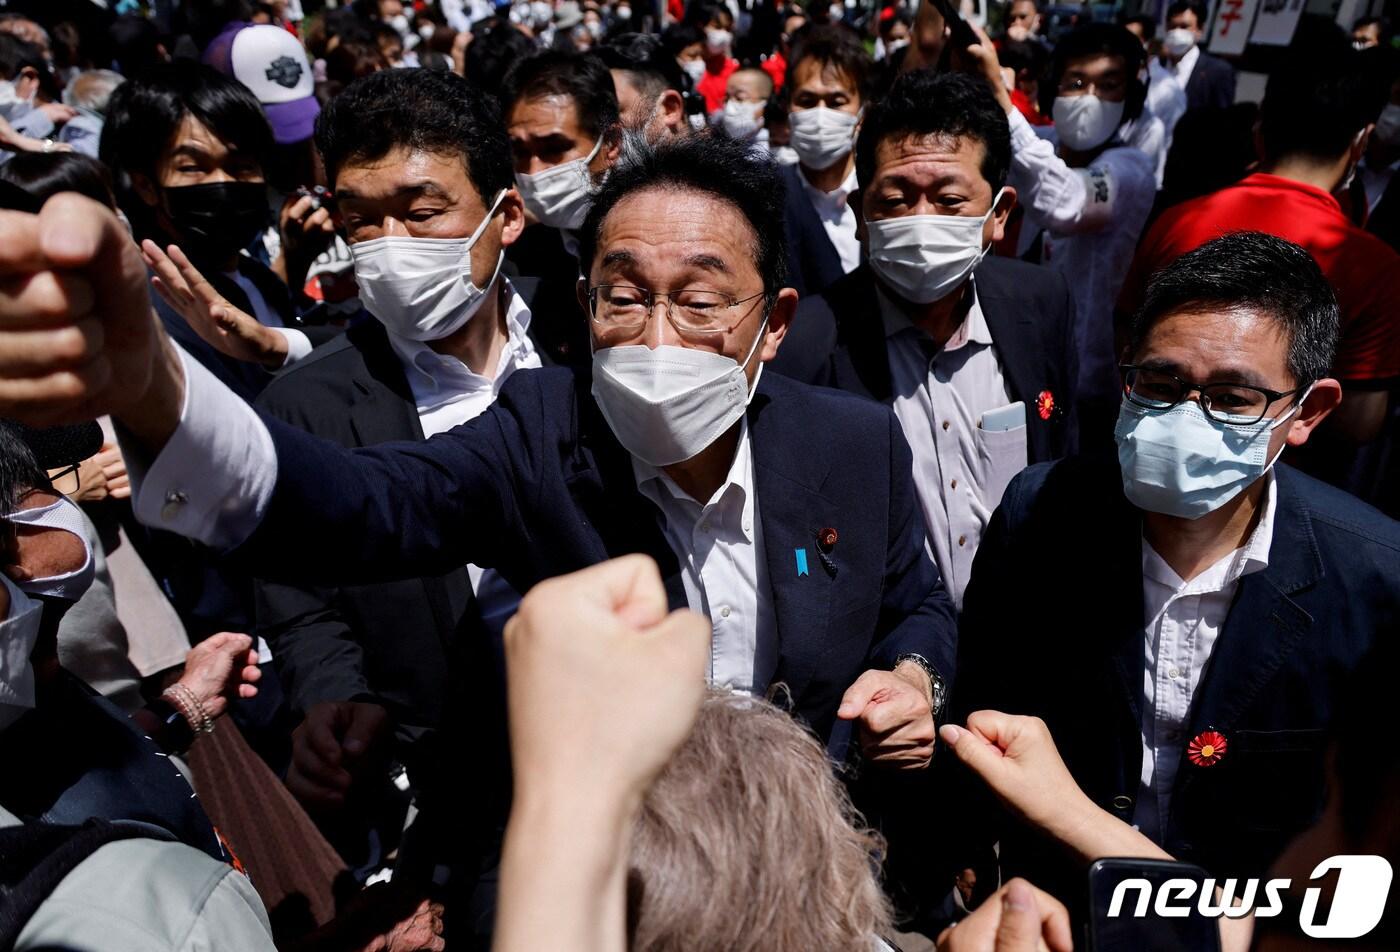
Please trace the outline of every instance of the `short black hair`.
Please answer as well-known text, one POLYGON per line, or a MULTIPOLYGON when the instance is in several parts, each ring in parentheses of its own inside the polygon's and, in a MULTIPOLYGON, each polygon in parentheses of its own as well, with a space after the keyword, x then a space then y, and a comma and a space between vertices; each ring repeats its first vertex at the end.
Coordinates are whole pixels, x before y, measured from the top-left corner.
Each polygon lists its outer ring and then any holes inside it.
MULTIPOLYGON (((49 484, 47 476, 37 463, 31 449, 24 439, 21 424, 7 420, 0 420, 0 514, 9 514, 16 511, 24 494, 35 488, 47 488, 49 484)), ((0 519, 0 550, 7 562, 12 563, 16 560, 14 523, 7 519, 0 519)))
POLYGON ((39 48, 13 34, 0 32, 0 79, 14 79, 25 67, 34 68, 42 77, 47 71, 47 65, 39 48))
POLYGON ((703 31, 712 20, 719 18, 727 18, 732 24, 734 20, 733 12, 724 3, 717 0, 693 0, 686 4, 682 22, 696 26, 703 31))
POLYGON ((660 37, 653 34, 626 33, 608 40, 597 49, 597 54, 608 68, 625 72, 642 97, 653 103, 668 90, 685 92, 685 79, 674 55, 667 52, 660 37))
POLYGON ((1142 112, 1146 94, 1146 85, 1137 77, 1146 64, 1146 53, 1139 39, 1122 25, 1090 22, 1075 29, 1060 39, 1053 52, 1047 82, 1041 82, 1039 93, 1041 113, 1051 115, 1060 82, 1071 60, 1098 55, 1116 56, 1123 59, 1128 86, 1123 115, 1124 122, 1136 119, 1142 112))
POLYGON ((1339 311, 1334 292, 1309 252, 1296 244, 1266 233, 1241 231, 1219 237, 1183 255, 1152 276, 1146 287, 1142 304, 1132 319, 1129 344, 1131 352, 1137 352, 1154 326, 1165 317, 1188 309, 1249 309, 1270 316, 1282 324, 1288 343, 1287 366, 1296 386, 1303 387, 1327 375, 1333 359, 1339 332, 1339 311))
POLYGON ((134 14, 125 14, 116 18, 108 28, 108 36, 117 70, 129 79, 136 78, 148 70, 163 63, 161 34, 153 20, 134 14))
POLYGON ((1040 80, 1045 72, 1050 56, 1049 50, 1044 44, 1030 39, 1014 40, 1008 38, 1002 40, 999 55, 1000 64, 1015 71, 1019 75, 1023 70, 1028 72, 1033 79, 1040 80))
POLYGON ((575 102, 580 128, 598 141, 616 133, 619 122, 619 110, 615 86, 608 68, 596 54, 558 50, 543 50, 518 62, 505 77, 501 96, 503 113, 508 117, 515 104, 523 99, 554 95, 568 96, 575 102))
POLYGON ((1260 109, 1260 137, 1265 154, 1270 161, 1294 155, 1334 160, 1345 152, 1362 129, 1376 117, 1383 102, 1381 90, 1373 89, 1366 76, 1363 57, 1353 49, 1347 36, 1332 23, 1317 32, 1306 31, 1308 24, 1304 22, 1287 58, 1288 68, 1276 70, 1269 79, 1260 109))
POLYGON ((315 125, 315 144, 322 157, 328 179, 333 185, 340 169, 349 161, 379 159, 399 147, 464 158, 469 176, 484 202, 513 184, 511 154, 500 113, 492 97, 472 87, 468 81, 452 72, 411 68, 383 70, 354 81, 322 111, 315 125))
POLYGON ((1209 8, 1205 0, 1175 0, 1167 8, 1165 18, 1167 20, 1186 12, 1194 13, 1199 28, 1204 30, 1208 26, 1209 8))
POLYGON ((815 60, 823 67, 830 67, 843 76, 853 85, 863 104, 870 99, 874 64, 857 35, 850 28, 837 24, 818 25, 810 23, 795 33, 784 84, 784 92, 790 97, 799 64, 807 60, 815 60))
POLYGON ((153 68, 142 75, 120 85, 112 94, 100 140, 99 156, 111 171, 119 207, 126 213, 139 237, 144 236, 149 211, 133 190, 131 175, 138 172, 154 181, 160 160, 186 116, 193 116, 222 141, 231 143, 265 169, 274 146, 272 132, 259 103, 247 87, 211 67, 188 61, 178 61, 153 68))
POLYGON ((698 43, 703 43, 705 39, 702 29, 690 23, 677 22, 671 24, 662 31, 661 36, 662 45, 666 52, 673 57, 677 57, 685 48, 698 43))
POLYGON ((518 28, 508 22, 499 22, 494 25, 473 31, 473 40, 467 47, 464 58, 464 75, 471 84, 499 98, 505 77, 513 64, 528 56, 535 46, 518 28))
POLYGON ((995 193, 1005 185, 1011 162, 1011 145, 1008 119, 984 81, 959 73, 939 73, 930 68, 900 74, 885 97, 867 107, 856 144, 856 170, 860 186, 865 187, 872 183, 877 167, 876 155, 880 143, 893 139, 916 138, 964 138, 982 143, 984 150, 980 171, 995 193))
POLYGON ((94 158, 77 152, 18 152, 7 162, 0 166, 0 180, 11 183, 25 190, 42 202, 53 195, 62 192, 76 192, 115 209, 115 202, 109 170, 94 158))
POLYGON ((736 208, 750 224, 754 234, 754 260, 763 282, 767 304, 770 308, 787 280, 784 228, 784 188, 778 169, 767 157, 756 155, 747 144, 722 136, 680 136, 652 144, 636 136, 629 136, 620 158, 598 190, 579 234, 580 264, 586 275, 594 258, 603 223, 620 201, 637 192, 652 188, 706 193, 736 208))
POLYGON ((1143 39, 1150 41, 1156 36, 1157 22, 1154 17, 1144 14, 1139 14, 1121 19, 1122 26, 1138 25, 1143 30, 1143 39))

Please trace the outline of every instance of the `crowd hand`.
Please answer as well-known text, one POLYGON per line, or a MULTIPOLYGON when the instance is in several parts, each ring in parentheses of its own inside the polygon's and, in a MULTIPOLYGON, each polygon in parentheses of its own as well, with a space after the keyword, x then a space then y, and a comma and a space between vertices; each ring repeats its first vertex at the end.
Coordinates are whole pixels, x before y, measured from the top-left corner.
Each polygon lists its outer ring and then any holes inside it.
POLYGON ((582 790, 614 803, 635 803, 689 733, 704 695, 710 626, 703 617, 688 611, 668 612, 667 597, 655 562, 634 554, 537 584, 504 630, 510 733, 517 792, 574 795, 582 790))
POLYGON ((111 443, 104 443, 98 454, 89 461, 100 467, 105 479, 107 494, 113 499, 128 499, 131 495, 131 489, 129 475, 119 447, 111 443))
POLYGON ((127 231, 107 207, 74 193, 60 193, 47 201, 39 215, 2 211, 0 216, 0 342, 0 415, 38 427, 85 422, 108 413, 127 427, 141 444, 159 449, 175 430, 183 400, 183 372, 177 351, 164 335, 150 303, 145 266, 127 231))
POLYGON ((964 920, 943 931, 937 942, 937 952, 1073 952, 1072 931, 1068 912, 1060 902, 1022 879, 1017 878, 1010 881, 964 920))
POLYGON ((893 671, 870 670, 863 673, 845 693, 837 712, 839 719, 857 721, 862 751, 867 761, 902 770, 919 770, 927 767, 933 756, 936 737, 928 676, 918 665, 906 662, 893 671))
POLYGON ((313 705, 292 735, 292 755, 285 782, 291 793, 304 805, 322 810, 333 810, 343 806, 354 780, 354 770, 385 735, 389 725, 389 715, 386 708, 375 703, 348 701, 331 701, 313 705))
POLYGON ((256 685, 261 676, 256 653, 253 649, 253 640, 248 634, 223 632, 211 636, 193 647, 187 654, 183 673, 177 682, 189 690, 200 702, 211 719, 216 719, 226 713, 231 698, 254 698, 258 692, 256 685))
POLYGON ((155 274, 150 283, 164 301, 182 317, 198 336, 220 352, 235 360, 259 364, 270 369, 278 369, 286 362, 288 344, 285 336, 263 325, 251 315, 235 306, 219 293, 191 262, 178 246, 171 245, 164 251, 148 238, 141 245, 142 257, 155 274))
POLYGON ((959 760, 970 768, 1009 809, 1026 822, 1063 840, 1072 840, 1077 826, 1102 812, 1078 786, 1060 756, 1048 728, 1040 718, 984 710, 970 714, 965 727, 944 724, 939 734, 959 760))
POLYGON ((1008 114, 1014 108, 1003 76, 1003 71, 994 44, 983 29, 970 21, 968 25, 978 38, 979 42, 954 53, 953 64, 961 71, 980 78, 987 82, 998 103, 1008 114))
POLYGON ((282 241, 283 277, 296 290, 304 283, 305 272, 313 260, 330 246, 336 235, 336 228, 329 209, 323 205, 318 206, 314 196, 301 195, 290 198, 284 203, 279 216, 279 229, 282 241))
POLYGON ((55 126, 60 126, 77 116, 77 109, 65 104, 56 102, 40 104, 34 108, 45 114, 55 126))
POLYGON ((442 937, 444 908, 441 904, 421 897, 421 891, 395 882, 379 883, 357 892, 332 921, 289 948, 288 952, 443 952, 446 947, 442 937))

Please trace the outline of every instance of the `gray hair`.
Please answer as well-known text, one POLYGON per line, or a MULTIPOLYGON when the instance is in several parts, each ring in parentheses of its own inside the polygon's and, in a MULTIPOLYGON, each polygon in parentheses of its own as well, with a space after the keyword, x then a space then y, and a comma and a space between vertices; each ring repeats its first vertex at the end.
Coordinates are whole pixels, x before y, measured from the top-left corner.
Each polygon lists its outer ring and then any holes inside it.
POLYGON ((64 103, 76 109, 105 118, 112 92, 126 80, 121 74, 108 69, 95 69, 82 72, 73 78, 64 89, 62 97, 64 103))
POLYGON ((877 863, 883 844, 878 835, 864 828, 821 745, 809 732, 769 702, 713 691, 704 703, 693 732, 647 793, 633 834, 630 857, 628 915, 632 952, 678 952, 703 948, 736 952, 808 952, 813 949, 873 949, 877 936, 890 932, 891 910, 877 880, 877 863))

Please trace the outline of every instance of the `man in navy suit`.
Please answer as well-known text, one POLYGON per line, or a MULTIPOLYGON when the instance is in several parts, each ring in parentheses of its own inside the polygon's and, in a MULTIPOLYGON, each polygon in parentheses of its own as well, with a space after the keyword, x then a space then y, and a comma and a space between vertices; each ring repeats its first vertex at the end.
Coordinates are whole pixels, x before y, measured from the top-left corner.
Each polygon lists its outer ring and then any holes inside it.
MULTIPOLYGON (((38 216, 5 215, 15 254, 9 273, 59 266, 101 283, 92 294, 60 301, 4 299, 0 357, 10 397, 0 410, 30 417, 110 411, 124 424, 133 454, 154 456, 138 475, 140 517, 241 553, 266 576, 345 584, 438 572, 469 562, 496 568, 515 589, 619 554, 644 551, 660 563, 672 602, 710 615, 714 631, 712 679, 747 692, 784 684, 792 708, 842 757, 856 735, 867 762, 918 772, 931 760, 935 718, 956 657, 953 609, 925 547, 907 447, 892 412, 877 404, 759 372, 778 351, 797 301, 785 284, 779 186, 770 165, 751 159, 742 145, 698 137, 645 149, 610 175, 580 232, 595 357, 592 383, 568 370, 547 368, 513 374, 490 409, 461 427, 426 441, 348 450, 257 415, 169 343, 151 317, 138 254, 121 240, 120 225, 94 204, 63 197, 38 216), (101 319, 113 348, 84 354, 80 378, 58 370, 73 359, 73 347, 53 349, 60 363, 32 362, 25 322, 62 323, 101 319), (60 229, 66 244, 42 251, 48 228, 60 229)), ((433 275, 397 273, 408 284, 433 275)))
POLYGON ((805 298, 772 369, 807 382, 837 387, 891 404, 913 451, 914 478, 940 574, 959 605, 977 545, 1008 481, 1029 463, 1056 459, 1071 451, 1076 440, 1074 405, 1075 356, 1070 291, 1056 271, 1015 260, 986 257, 986 250, 1000 238, 1017 196, 1005 183, 1012 158, 1007 118, 983 82, 966 76, 919 71, 901 75, 885 98, 867 108, 855 154, 860 184, 858 218, 869 261, 818 295, 805 298))
MULTIPOLYGON (((1186 254, 1154 277, 1132 327, 1117 434, 1117 459, 1086 456, 1030 467, 1010 485, 979 551, 964 608, 955 717, 988 708, 1043 717, 1076 781, 1102 808, 1133 824, 1174 856, 1200 864, 1215 876, 1260 876, 1294 835, 1312 824, 1324 804, 1324 735, 1339 705, 1337 680, 1355 670, 1380 632, 1400 618, 1400 525, 1357 500, 1275 461, 1288 448, 1301 446, 1341 399, 1341 385, 1327 376, 1338 332, 1337 304, 1319 269, 1303 248, 1261 233, 1235 233, 1186 254)), ((1076 885, 1083 881, 1030 833, 981 825, 984 845, 1000 839, 1003 870, 1076 885)))
POLYGON ((1205 52, 1200 44, 1205 40, 1210 10, 1204 0, 1176 0, 1167 8, 1166 31, 1164 36, 1161 66, 1182 88, 1186 97, 1187 111, 1203 108, 1224 109, 1234 104, 1236 90, 1235 68, 1225 60, 1205 52))

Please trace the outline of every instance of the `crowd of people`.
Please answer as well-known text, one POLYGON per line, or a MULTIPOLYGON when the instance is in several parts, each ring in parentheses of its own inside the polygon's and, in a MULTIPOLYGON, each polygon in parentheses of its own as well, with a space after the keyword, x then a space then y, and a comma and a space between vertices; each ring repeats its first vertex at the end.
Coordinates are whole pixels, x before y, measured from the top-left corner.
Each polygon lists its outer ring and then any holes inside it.
MULTIPOLYGON (((1106 856, 1168 862, 1217 882, 1288 877, 1293 911, 1314 868, 1336 854, 1400 859, 1400 772, 1386 702, 1400 647, 1400 51, 1382 17, 1340 25, 1306 13, 1256 103, 1207 40, 1215 10, 1200 0, 1114 10, 994 3, 984 27, 942 0, 817 4, 722 0, 0 2, 0 769, 0 950, 853 950, 1023 952, 1090 948, 1089 868, 1106 856)), ((1224 952, 1295 948, 1299 915, 1255 919, 1245 907, 1217 923, 1224 952)), ((1362 942, 1400 945, 1400 906, 1391 899, 1362 942)))

